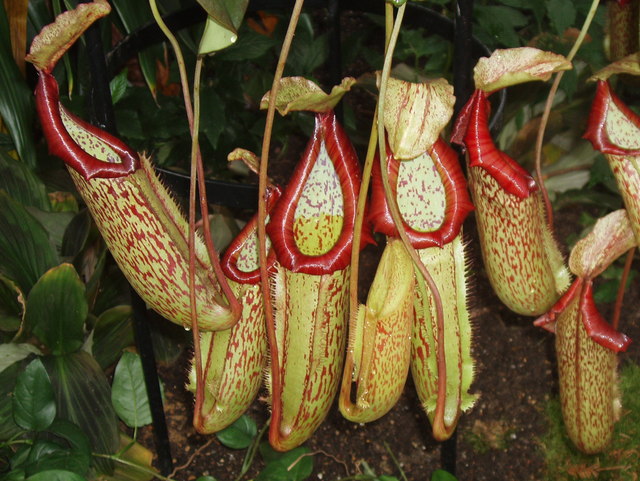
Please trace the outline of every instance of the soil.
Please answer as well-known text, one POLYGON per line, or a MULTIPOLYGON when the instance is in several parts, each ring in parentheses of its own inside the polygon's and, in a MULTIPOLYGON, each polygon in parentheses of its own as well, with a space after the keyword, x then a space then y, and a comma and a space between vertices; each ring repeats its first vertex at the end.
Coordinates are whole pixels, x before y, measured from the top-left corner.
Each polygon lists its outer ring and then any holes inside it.
MULTIPOLYGON (((408 380, 404 393, 395 408, 380 420, 367 424, 355 424, 343 419, 335 405, 324 423, 305 445, 315 454, 312 479, 332 481, 362 473, 364 461, 378 474, 394 475, 402 480, 398 464, 408 480, 428 480, 435 469, 447 466, 461 480, 539 480, 545 477, 544 452, 540 441, 546 430, 545 404, 557 391, 553 335, 532 325, 532 319, 512 314, 493 294, 485 276, 471 219, 466 227, 473 285, 471 310, 474 326, 473 354, 476 361, 476 377, 471 390, 480 395, 477 404, 460 419, 455 439, 442 444, 433 440, 428 419, 421 409, 412 382, 408 380)), ((184 386, 190 352, 186 349, 175 363, 160 367, 160 376, 165 384, 166 410, 174 466, 179 467, 174 477, 180 480, 194 480, 203 475, 212 475, 219 481, 235 480, 246 452, 230 450, 221 445, 215 437, 196 434, 191 424, 193 399, 184 386)), ((577 226, 576 208, 557 213, 558 238, 565 239, 577 226)), ((622 329, 632 337, 640 338, 640 313, 632 308, 623 312, 622 329)), ((262 427, 268 417, 269 411, 263 392, 247 413, 262 427)), ((630 286, 625 301, 625 306, 635 306, 640 298, 640 284, 636 281, 630 286)), ((621 355, 621 359, 640 361, 640 350, 633 344, 628 352, 621 355)), ((251 479, 264 467, 259 455, 245 479, 251 479)), ((153 450, 150 427, 142 431, 140 439, 153 450)), ((371 265, 375 265, 375 252, 365 255, 371 265)), ((608 314, 611 306, 603 306, 603 313, 608 314)), ((368 284, 365 271, 361 284, 368 284)))

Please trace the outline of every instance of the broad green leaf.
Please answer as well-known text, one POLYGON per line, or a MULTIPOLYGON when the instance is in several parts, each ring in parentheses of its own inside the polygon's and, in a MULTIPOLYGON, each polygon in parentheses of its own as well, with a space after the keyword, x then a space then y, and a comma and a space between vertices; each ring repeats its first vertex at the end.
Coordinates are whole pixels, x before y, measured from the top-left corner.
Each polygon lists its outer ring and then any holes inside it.
POLYGON ((125 305, 112 308, 102 313, 96 322, 93 333, 92 354, 103 369, 111 365, 118 359, 125 348, 134 344, 134 336, 131 322, 132 314, 131 306, 125 305))
POLYGON ((564 0, 546 0, 546 4, 548 16, 558 35, 562 36, 566 30, 574 24, 576 19, 576 9, 573 2, 568 2, 564 0))
MULTIPOLYGON (((59 418, 67 420, 81 427, 90 440, 92 452, 103 454, 113 454, 119 447, 119 435, 117 418, 111 402, 111 390, 106 376, 93 357, 81 349, 71 354, 62 356, 46 356, 43 360, 51 378, 59 418)), ((94 458, 94 466, 100 471, 106 473, 113 473, 113 462, 106 459, 94 458)))
POLYGON ((204 8, 208 15, 217 23, 232 33, 237 33, 237 30, 242 22, 249 0, 197 0, 200 5, 204 8))
MULTIPOLYGON (((122 98, 129 84, 127 77, 128 71, 127 69, 124 69, 110 81, 110 91, 113 105, 117 104, 122 98)), ((137 3, 135 2, 129 2, 132 3, 137 3)))
POLYGON ((41 355, 41 351, 34 345, 27 343, 23 343, 19 344, 15 343, 4 343, 0 345, 0 373, 13 364, 26 358, 32 354, 41 355))
MULTIPOLYGON (((112 0, 112 3, 128 34, 143 26, 153 21, 153 16, 148 1, 112 0)), ((152 95, 155 98, 157 88, 156 77, 156 61, 163 59, 163 46, 159 44, 143 50, 138 53, 139 64, 146 82, 152 95)), ((114 97, 114 104, 118 101, 114 97)))
POLYGON ((476 4, 474 7, 474 24, 481 28, 477 32, 473 31, 489 46, 494 47, 498 46, 517 47, 521 45, 516 29, 524 26, 529 23, 529 19, 518 10, 510 7, 499 5, 480 5, 476 4))
POLYGON ((225 130, 226 126, 225 117, 225 107, 224 102, 214 88, 210 87, 203 87, 201 94, 201 111, 205 113, 201 118, 201 129, 205 134, 214 149, 218 149, 218 141, 220 137, 225 130))
POLYGON ((27 211, 37 219, 47 231, 51 240, 54 245, 55 249, 59 252, 61 248, 65 231, 68 225, 74 217, 75 213, 70 211, 54 212, 48 212, 32 207, 27 207, 27 211))
POLYGON ((75 473, 70 471, 55 469, 51 469, 53 470, 42 471, 28 477, 25 481, 86 481, 86 478, 75 473))
POLYGON ((308 478, 311 474, 313 470, 313 457, 307 454, 311 451, 305 447, 299 447, 285 453, 277 453, 266 443, 261 443, 260 447, 260 451, 266 463, 265 469, 256 477, 256 481, 301 481, 308 478))
POLYGON ((77 213, 74 217, 67 225, 62 239, 61 250, 60 249, 61 256, 72 258, 79 254, 84 247, 89 236, 92 224, 90 215, 87 209, 84 209, 77 213))
MULTIPOLYGON (((252 30, 243 28, 236 43, 215 56, 218 60, 222 60, 230 62, 238 62, 246 60, 255 60, 260 58, 277 45, 277 41, 269 36, 262 35, 252 30)), ((264 91, 262 89, 261 95, 264 91)))
POLYGON ((202 476, 198 478, 197 477, 196 481, 217 481, 216 478, 215 478, 211 476, 202 476))
POLYGON ((456 481, 457 479, 455 476, 450 473, 446 471, 441 469, 436 469, 432 474, 431 481, 456 481))
POLYGON ((59 260, 56 252, 44 227, 21 205, 12 199, 4 192, 0 191, 0 253, 0 272, 17 283, 22 292, 26 294, 45 271, 59 264, 59 260))
POLYGON ((13 401, 13 412, 15 423, 26 430, 37 431, 43 431, 51 425, 56 415, 56 406, 51 383, 48 375, 40 359, 36 357, 17 378, 13 401))
POLYGON ((148 397, 144 378, 141 360, 138 355, 130 352, 124 352, 116 367, 112 387, 112 402, 116 412, 122 421, 130 427, 138 427, 150 424, 152 420, 148 397))
POLYGON ((328 35, 324 34, 314 38, 311 36, 303 41, 294 42, 289 58, 287 60, 287 68, 286 72, 293 72, 297 75, 308 76, 312 76, 314 71, 319 67, 325 64, 329 54, 328 39, 328 35))
POLYGON ((257 425, 253 419, 246 415, 242 415, 241 417, 228 427, 216 433, 216 436, 221 443, 225 446, 232 449, 244 449, 250 446, 257 433, 257 425))
POLYGON ((235 43, 238 37, 236 32, 234 30, 230 30, 216 21, 213 17, 209 16, 206 21, 204 30, 198 50, 198 55, 207 55, 226 48, 235 43))
POLYGON ((26 162, 14 159, 3 150, 0 150, 0 189, 4 190, 15 200, 27 206, 35 207, 44 211, 50 210, 50 203, 43 183, 33 172, 26 162))
POLYGON ((0 2, 0 84, 0 116, 8 129, 21 160, 30 167, 35 167, 36 163, 35 141, 33 137, 33 127, 34 117, 33 96, 14 60, 10 46, 9 25, 3 3, 0 2))
POLYGON ((85 475, 88 471, 90 459, 90 453, 81 453, 70 449, 56 442, 48 440, 41 439, 36 441, 32 447, 30 454, 24 467, 27 474, 53 470, 62 470, 72 472, 81 476, 85 475))
POLYGON ((4 441, 11 438, 21 431, 21 428, 15 423, 13 415, 13 392, 15 388, 16 380, 18 375, 24 368, 25 362, 19 362, 12 365, 0 372, 0 441, 4 441))
POLYGON ((11 333, 18 331, 21 325, 25 304, 24 296, 16 284, 12 280, 0 275, 0 331, 11 333))
POLYGON ((46 433, 32 448, 25 466, 27 473, 51 470, 61 470, 70 471, 82 476, 87 474, 91 461, 91 453, 89 441, 83 431, 76 425, 67 421, 57 420, 48 428, 46 433))
POLYGON ((84 339, 84 322, 88 313, 88 307, 85 296, 85 286, 71 264, 63 264, 46 272, 38 281, 29 294, 27 301, 25 316, 25 324, 28 331, 33 332, 48 348, 54 354, 59 355, 72 353, 81 347, 84 339))

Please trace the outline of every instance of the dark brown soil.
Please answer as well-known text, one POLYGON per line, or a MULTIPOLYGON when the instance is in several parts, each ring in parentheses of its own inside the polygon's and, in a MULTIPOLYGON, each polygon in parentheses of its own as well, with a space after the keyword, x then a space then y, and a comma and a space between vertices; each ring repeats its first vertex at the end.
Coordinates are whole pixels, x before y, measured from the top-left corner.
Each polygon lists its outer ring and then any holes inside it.
MULTIPOLYGON (((459 422, 456 441, 442 445, 432 439, 429 422, 419 405, 412 383, 408 381, 403 395, 394 409, 381 420, 365 425, 351 423, 342 418, 335 406, 322 426, 306 444, 315 453, 312 479, 333 481, 362 472, 362 463, 366 462, 377 474, 389 474, 402 479, 396 461, 409 481, 428 480, 434 470, 442 466, 441 455, 452 456, 457 445, 456 474, 460 480, 539 480, 544 478, 544 457, 540 440, 546 429, 544 406, 549 397, 557 395, 552 334, 532 326, 532 319, 514 315, 498 301, 488 285, 473 234, 468 234, 474 285, 471 310, 475 326, 473 347, 477 370, 472 390, 480 395, 479 401, 459 422)), ((174 479, 189 480, 208 474, 220 481, 235 480, 246 451, 234 451, 224 447, 214 438, 197 434, 191 426, 192 397, 184 388, 187 357, 186 351, 175 365, 161 367, 161 376, 165 384, 166 406, 174 465, 180 467, 174 479)), ((568 210, 558 214, 559 237, 561 241, 576 227, 575 212, 568 210)), ((623 317, 623 330, 638 340, 640 333, 637 309, 627 309, 623 317)), ((264 401, 258 399, 248 413, 261 427, 268 418, 268 407, 264 401)), ((640 287, 636 281, 627 293, 626 306, 637 305, 640 287)), ((252 479, 264 465, 258 455, 256 461, 245 479, 252 479)), ((624 355, 640 361, 640 353, 635 344, 624 355)), ((141 439, 152 447, 150 429, 145 429, 141 439)), ((472 221, 466 231, 473 232, 472 221)))

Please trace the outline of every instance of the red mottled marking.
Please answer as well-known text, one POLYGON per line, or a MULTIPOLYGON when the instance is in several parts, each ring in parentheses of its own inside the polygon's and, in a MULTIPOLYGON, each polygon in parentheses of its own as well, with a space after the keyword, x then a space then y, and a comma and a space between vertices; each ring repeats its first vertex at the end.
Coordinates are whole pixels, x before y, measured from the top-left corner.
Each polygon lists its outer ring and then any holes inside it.
POLYGON ((275 289, 276 326, 282 385, 272 387, 272 404, 279 405, 280 419, 273 419, 270 428, 270 442, 276 450, 291 450, 308 439, 325 418, 337 392, 342 372, 348 315, 349 294, 348 289, 349 268, 322 276, 315 276, 279 269, 276 274, 275 289))
MULTIPOLYGON (((259 256, 257 238, 257 225, 258 217, 256 213, 251 219, 234 239, 226 250, 221 262, 221 266, 223 271, 228 278, 240 283, 254 284, 260 281, 259 256), (253 270, 247 270, 241 269, 238 265, 239 259, 243 259, 243 265, 255 266, 253 270)), ((267 214, 275 206, 281 195, 281 191, 279 187, 268 188, 266 194, 267 198, 266 203, 267 214)), ((273 252, 268 253, 268 270, 273 268, 275 261, 275 256, 273 252)))
MULTIPOLYGON (((172 237, 166 229, 170 222, 158 216, 158 211, 151 208, 149 199, 138 183, 144 182, 144 174, 141 170, 130 176, 111 179, 96 178, 87 181, 74 171, 70 171, 79 192, 88 201, 87 205, 112 255, 131 284, 151 308, 173 322, 188 326, 191 322, 189 301, 188 262, 186 241, 178 236, 172 237), (136 207, 133 215, 131 205, 136 207), (128 192, 122 197, 121 192, 128 192)), ((198 318, 204 328, 215 326, 221 310, 214 300, 215 290, 208 277, 209 266, 200 260, 197 266, 196 284, 195 288, 198 308, 198 318)))
POLYGON ((469 167, 480 167, 488 172, 505 191, 522 199, 526 198, 538 189, 537 185, 531 175, 515 161, 503 152, 499 151, 491 138, 488 126, 488 117, 490 105, 486 97, 486 93, 480 90, 476 90, 463 109, 455 124, 452 136, 452 142, 464 145, 469 155, 469 167))
POLYGON ((548 254, 543 243, 545 225, 542 200, 539 192, 522 199, 505 191, 502 187, 486 170, 479 168, 471 168, 469 172, 472 196, 476 210, 476 217, 483 258, 489 279, 496 293, 509 308, 524 315, 539 315, 548 310, 556 301, 559 295, 556 288, 556 282, 548 254))
POLYGON ((595 453, 601 451, 611 440, 616 414, 614 409, 615 397, 615 378, 616 356, 614 352, 593 341, 586 332, 581 305, 589 290, 584 284, 578 295, 574 296, 558 316, 556 326, 556 347, 561 404, 564 422, 568 435, 579 449, 587 453, 595 453))
POLYGON ((359 166, 356 154, 344 131, 336 120, 333 112, 317 113, 314 134, 307 146, 306 150, 296 168, 282 197, 273 210, 267 230, 273 244, 277 259, 283 266, 292 271, 317 275, 327 274, 345 268, 349 263, 356 212, 356 200, 358 195, 360 179, 359 166), (306 255, 299 249, 294 234, 294 223, 297 206, 322 145, 326 146, 327 152, 340 181, 344 206, 342 230, 335 244, 323 255, 306 255))
MULTIPOLYGON (((436 230, 421 232, 414 229, 403 221, 403 226, 412 245, 419 249, 446 244, 457 236, 466 217, 473 209, 462 170, 459 165, 457 153, 440 137, 433 146, 429 149, 428 153, 433 161, 445 191, 446 202, 444 219, 436 230)), ((374 161, 372 180, 372 189, 371 208, 369 216, 375 231, 394 237, 398 236, 385 196, 381 178, 380 166, 378 161, 374 161)), ((408 162, 408 166, 412 161, 399 161, 393 157, 392 153, 388 148, 387 153, 387 161, 389 180, 393 194, 396 195, 397 189, 398 172, 401 162, 408 162)), ((418 183, 422 182, 420 178, 412 177, 408 180, 418 183)))
POLYGON ((612 143, 609 132, 607 130, 607 118, 611 103, 615 105, 630 122, 640 130, 640 117, 636 114, 619 99, 611 90, 609 83, 605 81, 599 81, 594 99, 588 120, 587 129, 583 137, 591 142, 595 149, 605 154, 610 154, 622 156, 640 156, 640 149, 634 149, 612 143))
POLYGON ((231 281, 230 285, 243 307, 240 319, 230 330, 205 333, 201 339, 205 384, 199 388, 206 390, 200 415, 195 418, 201 420, 201 424, 196 427, 199 432, 207 434, 219 431, 231 424, 245 412, 256 397, 262 382, 262 374, 267 362, 267 343, 261 289, 259 285, 241 284, 231 281), (224 359, 222 365, 218 365, 220 359, 224 359))

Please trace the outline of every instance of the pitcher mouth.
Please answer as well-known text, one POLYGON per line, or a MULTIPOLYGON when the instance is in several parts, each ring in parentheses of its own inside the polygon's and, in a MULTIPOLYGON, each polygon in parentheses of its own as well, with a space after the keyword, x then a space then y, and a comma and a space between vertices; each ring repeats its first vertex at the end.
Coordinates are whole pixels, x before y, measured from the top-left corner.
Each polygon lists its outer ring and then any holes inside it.
POLYGON ((86 122, 67 111, 60 102, 58 84, 54 76, 49 73, 41 71, 36 89, 36 106, 39 116, 43 120, 41 123, 51 154, 61 158, 65 164, 76 171, 86 180, 94 178, 114 178, 126 176, 136 171, 140 164, 138 154, 116 137, 86 122))

